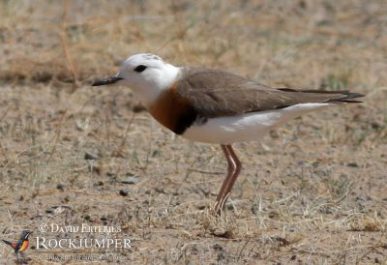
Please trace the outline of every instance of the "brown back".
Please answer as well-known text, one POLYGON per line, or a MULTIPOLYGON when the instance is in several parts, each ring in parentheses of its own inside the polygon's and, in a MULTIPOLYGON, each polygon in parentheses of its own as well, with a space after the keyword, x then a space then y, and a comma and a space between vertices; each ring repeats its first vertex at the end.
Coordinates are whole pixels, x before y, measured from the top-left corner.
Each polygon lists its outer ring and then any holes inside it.
POLYGON ((324 103, 329 102, 333 103, 352 102, 359 102, 353 99, 363 95, 346 91, 295 90, 284 88, 277 89, 268 87, 234 74, 223 71, 217 70, 194 68, 185 68, 182 77, 176 84, 177 93, 191 104, 199 116, 209 118, 223 116, 278 109, 301 103, 324 103))

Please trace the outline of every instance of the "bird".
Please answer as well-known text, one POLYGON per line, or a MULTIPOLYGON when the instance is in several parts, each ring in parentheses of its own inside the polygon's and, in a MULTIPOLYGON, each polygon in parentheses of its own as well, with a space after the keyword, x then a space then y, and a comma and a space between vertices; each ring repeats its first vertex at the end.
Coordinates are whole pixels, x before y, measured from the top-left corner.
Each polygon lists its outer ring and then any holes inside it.
POLYGON ((199 67, 175 66, 165 61, 157 55, 149 53, 137 53, 124 60, 116 74, 110 77, 94 80, 91 85, 98 86, 115 84, 129 87, 148 111, 160 124, 178 135, 192 141, 220 145, 228 164, 227 173, 216 199, 214 210, 218 213, 222 211, 228 197, 237 178, 240 173, 242 164, 231 145, 238 142, 257 141, 271 129, 293 118, 305 113, 344 103, 361 103, 359 99, 365 95, 346 90, 338 91, 314 90, 269 87, 251 79, 224 70, 199 67))
POLYGON ((24 251, 28 249, 29 245, 29 236, 31 235, 32 231, 27 230, 23 230, 18 241, 14 242, 12 242, 2 239, 3 242, 13 248, 17 258, 19 259, 19 253, 23 253, 24 251))

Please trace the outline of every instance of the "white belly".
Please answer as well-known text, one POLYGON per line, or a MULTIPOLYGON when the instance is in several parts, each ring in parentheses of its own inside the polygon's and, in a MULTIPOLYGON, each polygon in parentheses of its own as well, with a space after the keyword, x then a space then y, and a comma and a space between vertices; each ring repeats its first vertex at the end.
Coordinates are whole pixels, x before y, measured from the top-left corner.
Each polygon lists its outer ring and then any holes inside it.
POLYGON ((325 103, 304 103, 277 110, 248 113, 243 115, 213 118, 209 119, 205 124, 194 124, 186 130, 182 136, 190 140, 208 143, 225 144, 229 144, 237 142, 258 140, 270 129, 285 122, 290 119, 303 113, 318 109, 333 104, 325 103))

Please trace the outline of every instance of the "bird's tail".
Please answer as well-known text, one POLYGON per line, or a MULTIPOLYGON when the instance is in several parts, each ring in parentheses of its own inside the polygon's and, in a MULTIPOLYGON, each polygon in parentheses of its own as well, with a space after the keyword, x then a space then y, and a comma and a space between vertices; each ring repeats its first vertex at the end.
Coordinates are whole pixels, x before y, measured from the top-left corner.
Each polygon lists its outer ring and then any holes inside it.
POLYGON ((12 248, 13 246, 12 242, 6 240, 2 240, 5 244, 10 245, 12 248))
POLYGON ((330 103, 359 103, 363 102, 357 99, 365 96, 364 94, 351 92, 347 90, 332 91, 318 90, 297 90, 286 88, 280 88, 279 90, 283 91, 292 92, 302 93, 304 97, 305 98, 311 102, 330 103))
POLYGON ((365 96, 364 95, 359 93, 356 93, 348 91, 335 91, 336 94, 341 94, 342 96, 343 97, 331 99, 331 100, 327 102, 338 103, 360 103, 363 102, 357 99, 365 96))

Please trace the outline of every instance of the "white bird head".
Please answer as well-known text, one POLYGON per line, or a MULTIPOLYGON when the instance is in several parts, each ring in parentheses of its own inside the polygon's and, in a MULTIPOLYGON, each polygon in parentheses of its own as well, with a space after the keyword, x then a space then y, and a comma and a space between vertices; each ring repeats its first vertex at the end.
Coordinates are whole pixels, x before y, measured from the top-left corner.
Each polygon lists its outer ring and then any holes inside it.
POLYGON ((96 81, 91 85, 96 86, 115 84, 129 86, 145 105, 148 106, 159 96, 162 91, 171 87, 177 80, 179 78, 180 68, 164 62, 159 56, 148 53, 141 53, 128 57, 122 64, 119 71, 115 76, 105 79, 96 81))

